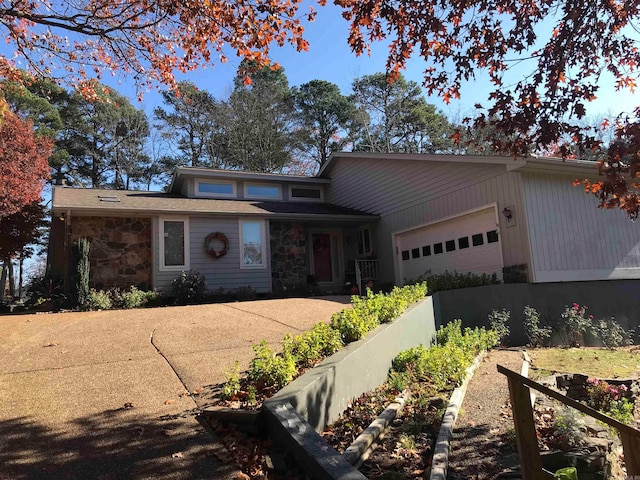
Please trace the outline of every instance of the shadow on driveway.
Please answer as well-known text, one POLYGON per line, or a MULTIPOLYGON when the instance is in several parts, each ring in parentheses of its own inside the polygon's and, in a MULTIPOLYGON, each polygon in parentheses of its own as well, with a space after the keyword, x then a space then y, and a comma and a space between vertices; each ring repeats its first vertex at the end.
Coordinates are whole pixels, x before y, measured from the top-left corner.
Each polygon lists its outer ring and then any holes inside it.
POLYGON ((76 419, 69 423, 73 434, 55 431, 42 424, 25 417, 0 421, 0 480, 31 479, 87 479, 116 480, 161 478, 166 479, 191 479, 230 478, 234 470, 220 462, 212 449, 212 438, 198 423, 193 412, 160 418, 134 414, 135 410, 108 410, 101 414, 76 419))

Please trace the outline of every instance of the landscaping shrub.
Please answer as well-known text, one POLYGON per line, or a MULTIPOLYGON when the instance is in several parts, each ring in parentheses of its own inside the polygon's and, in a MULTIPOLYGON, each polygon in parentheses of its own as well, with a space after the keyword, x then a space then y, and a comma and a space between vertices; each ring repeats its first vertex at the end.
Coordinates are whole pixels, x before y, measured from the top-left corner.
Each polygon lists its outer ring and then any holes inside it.
POLYGON ((540 315, 535 308, 526 305, 523 312, 524 318, 524 322, 523 322, 525 333, 529 341, 529 345, 534 348, 543 346, 545 342, 551 335, 551 327, 540 327, 540 315))
MULTIPOLYGON (((282 354, 274 354, 265 341, 253 346, 255 354, 250 366, 248 374, 249 387, 260 393, 267 389, 280 388, 288 383, 303 369, 311 367, 324 358, 336 352, 345 344, 359 339, 384 322, 389 322, 401 314, 410 304, 423 298, 426 293, 426 285, 422 283, 392 290, 389 294, 368 292, 366 297, 362 298, 357 296, 352 296, 352 308, 343 310, 333 315, 331 324, 317 323, 311 331, 295 336, 288 335, 284 337, 282 354)), ((235 388, 235 380, 231 376, 225 384, 225 392, 230 394, 235 388)))
POLYGON ((634 423, 633 414, 634 404, 626 397, 628 390, 624 384, 618 386, 610 385, 607 381, 591 378, 587 380, 587 386, 586 390, 587 396, 587 404, 593 408, 602 412, 621 422, 630 425, 634 423))
POLYGON ((428 271, 416 279, 407 283, 420 283, 425 282, 430 294, 440 291, 481 286, 487 285, 500 284, 496 273, 490 275, 486 274, 464 273, 452 272, 446 271, 440 274, 433 274, 428 271))
POLYGON ((234 290, 233 295, 237 300, 243 301, 254 300, 257 296, 256 290, 250 285, 245 285, 247 286, 242 286, 238 287, 234 290))
POLYGON ((172 281, 172 286, 171 293, 175 298, 177 304, 187 304, 203 302, 206 298, 207 294, 207 284, 203 275, 193 269, 188 272, 189 273, 182 271, 181 274, 172 281))
POLYGON ((98 291, 94 289, 90 289, 85 303, 87 309, 92 310, 108 310, 112 308, 111 296, 110 296, 109 292, 103 291, 102 290, 98 291))
POLYGON ((603 344, 603 346, 609 349, 614 349, 618 347, 632 345, 633 343, 634 330, 625 330, 612 316, 609 320, 601 319, 594 325, 594 331, 601 340, 603 344))
POLYGON ((510 312, 503 308, 501 311, 493 310, 488 316, 490 324, 490 328, 495 331, 498 336, 500 343, 509 336, 510 331, 508 323, 510 316, 510 312))
POLYGON ((261 390, 274 387, 279 389, 286 385, 293 379, 297 372, 294 359, 291 355, 284 352, 280 355, 274 354, 271 349, 264 340, 259 344, 253 346, 255 356, 250 365, 249 372, 249 379, 255 384, 257 389, 261 390))
POLYGON ((464 378, 465 372, 479 352, 494 347, 498 342, 498 333, 481 328, 461 330, 461 320, 455 320, 440 328, 436 333, 437 344, 429 348, 420 345, 402 352, 392 361, 392 370, 401 373, 405 372, 417 381, 430 383, 438 390, 448 390, 459 384, 464 378))
POLYGON ((225 372, 226 377, 226 381, 222 384, 221 393, 221 398, 224 400, 229 400, 236 396, 240 391, 241 387, 240 380, 240 370, 239 361, 236 360, 235 365, 233 370, 229 372, 225 372))
POLYGON ((584 346, 584 338, 585 334, 593 332, 592 316, 586 316, 587 307, 575 303, 570 307, 565 307, 565 311, 561 315, 561 319, 559 327, 559 332, 566 346, 573 347, 584 346))
POLYGON ((352 296, 352 308, 344 310, 333 315, 331 324, 333 328, 340 332, 342 341, 346 344, 358 340, 382 323, 387 323, 398 317, 409 305, 423 298, 426 294, 427 288, 425 282, 400 288, 395 288, 388 294, 380 293, 374 294, 371 290, 367 290, 367 296, 363 298, 356 296, 352 296))
POLYGON ((584 430, 584 424, 582 417, 578 411, 570 407, 563 406, 556 411, 553 424, 556 440, 563 450, 569 450, 584 444, 586 437, 584 430))
POLYGON ((119 289, 115 289, 110 292, 113 308, 132 309, 146 307, 149 303, 157 301, 158 296, 157 292, 152 291, 145 291, 137 289, 135 286, 131 286, 129 290, 121 291, 119 289))
POLYGON ((298 368, 307 368, 312 366, 323 358, 331 355, 340 349, 343 345, 340 334, 337 330, 333 329, 330 325, 320 322, 315 325, 311 331, 296 336, 286 335, 284 339, 283 351, 294 358, 295 363, 298 368))

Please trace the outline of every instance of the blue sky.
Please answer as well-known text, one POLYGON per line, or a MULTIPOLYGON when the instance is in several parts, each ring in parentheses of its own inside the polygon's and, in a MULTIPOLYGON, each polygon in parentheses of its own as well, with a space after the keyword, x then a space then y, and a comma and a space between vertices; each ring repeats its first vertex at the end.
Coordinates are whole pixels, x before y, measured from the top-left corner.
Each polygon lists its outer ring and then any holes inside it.
MULTIPOLYGON (((353 79, 369 74, 384 71, 388 45, 381 43, 374 44, 370 56, 364 55, 357 57, 351 51, 347 41, 349 25, 341 16, 341 9, 329 4, 318 9, 317 21, 305 24, 305 36, 310 44, 309 52, 296 52, 294 48, 288 45, 282 48, 276 47, 272 50, 272 58, 283 66, 291 86, 297 86, 314 79, 321 79, 333 82, 341 88, 343 94, 348 94, 353 79)), ((434 104, 449 117, 455 120, 474 113, 473 105, 477 103, 487 104, 488 94, 493 88, 485 74, 479 72, 476 80, 463 85, 460 100, 454 100, 448 105, 436 97, 428 97, 428 102, 434 104)), ((238 58, 230 56, 228 64, 217 64, 212 68, 200 69, 187 75, 177 75, 178 80, 187 79, 221 99, 230 92, 234 75, 240 62, 238 58)), ((635 95, 627 90, 620 92, 615 91, 611 77, 604 74, 598 99, 587 106, 587 115, 592 116, 609 115, 631 110, 638 104, 635 95)), ((131 98, 132 103, 136 104, 137 93, 131 80, 123 76, 112 77, 105 75, 103 81, 131 98)), ((407 79, 422 83, 423 72, 427 65, 418 55, 413 55, 403 73, 407 79)), ((141 107, 149 114, 162 102, 158 91, 145 92, 141 107)), ((523 64, 508 74, 511 81, 515 82, 531 68, 531 64, 523 64)))
MULTIPOLYGON (((330 4, 324 7, 316 7, 315 2, 307 1, 300 11, 305 12, 312 3, 318 12, 315 22, 305 24, 305 36, 310 44, 309 52, 297 52, 289 44, 281 48, 273 47, 272 58, 283 66, 291 86, 297 86, 314 79, 323 79, 337 84, 345 95, 349 93, 352 79, 384 70, 387 51, 386 43, 373 44, 370 56, 364 55, 357 57, 351 51, 347 41, 349 25, 341 16, 341 9, 330 4)), ((454 121, 474 114, 473 105, 477 103, 487 104, 487 97, 493 86, 489 83, 486 75, 479 72, 477 78, 463 86, 460 100, 454 100, 448 105, 436 97, 428 97, 428 102, 434 104, 454 121)), ((217 64, 212 68, 203 68, 186 75, 177 75, 178 80, 187 79, 195 83, 199 88, 206 89, 219 99, 227 95, 232 87, 232 81, 240 60, 230 54, 228 64, 217 64)), ((601 91, 597 100, 587 107, 588 116, 609 115, 631 110, 638 104, 634 94, 628 91, 615 92, 611 78, 605 77, 601 83, 601 91)), ((137 91, 132 80, 119 72, 112 76, 106 72, 102 81, 130 98, 132 103, 151 115, 154 107, 161 104, 161 97, 157 91, 147 91, 141 104, 137 100, 137 91)), ((415 54, 408 63, 407 68, 403 73, 407 79, 422 83, 422 73, 428 65, 415 54)), ((510 81, 514 82, 527 73, 531 65, 521 64, 509 74, 510 81)), ((13 57, 12 45, 0 44, 0 53, 13 57)), ((552 24, 548 23, 540 26, 541 35, 552 24)))

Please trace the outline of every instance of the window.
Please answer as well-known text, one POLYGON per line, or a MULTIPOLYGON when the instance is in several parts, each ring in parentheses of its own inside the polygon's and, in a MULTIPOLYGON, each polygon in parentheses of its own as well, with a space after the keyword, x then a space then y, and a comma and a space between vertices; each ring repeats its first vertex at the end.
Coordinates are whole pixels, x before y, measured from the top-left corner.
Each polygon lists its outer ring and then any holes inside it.
POLYGON ((236 197, 236 184, 232 181, 196 181, 196 195, 215 197, 236 197))
POLYGON ((487 243, 494 243, 498 242, 499 238, 498 239, 498 234, 497 230, 495 230, 487 232, 487 243))
POLYGON ((167 271, 177 271, 189 269, 189 247, 188 220, 182 219, 160 219, 160 246, 160 270, 167 271))
POLYGON ((420 258, 420 250, 419 248, 415 248, 411 250, 412 256, 413 259, 420 258))
POLYGON ((265 227, 264 221, 259 220, 257 221, 240 221, 240 250, 241 268, 266 268, 266 250, 265 227))
POLYGON ((462 237, 458 239, 458 248, 460 249, 464 249, 469 248, 469 238, 467 237, 462 237))
POLYGON ((372 253, 370 228, 364 226, 358 233, 358 255, 366 255, 372 253))
POLYGON ((402 260, 404 261, 409 260, 410 257, 409 252, 408 250, 404 250, 406 251, 402 251, 402 260))
POLYGON ((280 185, 256 184, 245 184, 245 198, 253 198, 274 199, 279 200, 282 198, 281 193, 281 189, 280 185))
POLYGON ((445 242, 445 248, 447 252, 455 251, 456 247, 455 242, 454 240, 450 240, 445 242))
POLYGON ((431 254, 431 246, 429 245, 422 247, 422 253, 423 257, 426 256, 430 256, 431 254))
POLYGON ((433 247, 434 254, 439 254, 443 253, 443 244, 441 243, 435 243, 433 247))
POLYGON ((322 187, 296 187, 290 186, 289 191, 289 195, 291 199, 302 201, 306 201, 323 200, 323 191, 322 187))
POLYGON ((484 240, 483 235, 481 232, 480 234, 476 234, 472 235, 472 245, 475 246, 480 246, 484 244, 484 240))

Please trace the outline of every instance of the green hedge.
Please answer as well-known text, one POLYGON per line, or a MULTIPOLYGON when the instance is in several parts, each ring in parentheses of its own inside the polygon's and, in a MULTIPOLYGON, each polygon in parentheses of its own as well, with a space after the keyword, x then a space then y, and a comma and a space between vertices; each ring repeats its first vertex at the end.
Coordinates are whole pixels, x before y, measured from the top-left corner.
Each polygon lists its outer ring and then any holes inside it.
POLYGON ((295 336, 288 335, 284 337, 282 354, 274 354, 265 341, 253 346, 256 354, 250 365, 248 379, 257 391, 280 388, 290 382, 301 370, 312 367, 324 358, 338 351, 343 345, 356 341, 381 324, 390 322, 402 314, 408 306, 425 297, 427 291, 425 283, 399 288, 395 288, 388 294, 380 293, 374 294, 369 290, 364 298, 353 296, 351 300, 352 308, 345 309, 333 315, 331 324, 317 323, 311 331, 295 336))
POLYGON ((392 362, 392 371, 406 375, 406 384, 416 381, 429 383, 438 390, 449 390, 460 384, 464 378, 466 370, 473 362, 474 358, 483 350, 488 350, 499 343, 499 336, 495 331, 482 328, 471 329, 467 328, 462 330, 460 320, 454 320, 438 330, 436 334, 436 345, 428 348, 420 346, 401 352, 392 362))

